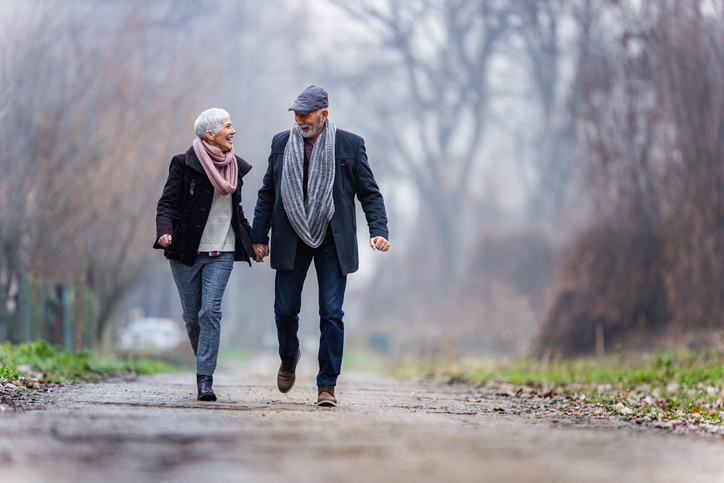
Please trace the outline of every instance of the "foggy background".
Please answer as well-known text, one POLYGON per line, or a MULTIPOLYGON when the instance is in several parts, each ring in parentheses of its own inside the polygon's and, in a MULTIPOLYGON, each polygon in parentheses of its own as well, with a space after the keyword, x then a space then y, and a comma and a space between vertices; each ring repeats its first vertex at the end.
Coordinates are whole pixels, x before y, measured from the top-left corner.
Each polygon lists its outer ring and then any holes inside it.
MULTIPOLYGON (((236 128, 235 152, 255 167, 244 179, 243 206, 250 223, 274 134, 291 128, 294 116, 286 110, 301 90, 313 83, 329 91, 330 116, 338 127, 364 137, 371 166, 386 201, 392 247, 388 253, 372 252, 364 216, 358 205, 360 271, 349 276, 345 305, 346 345, 391 355, 433 353, 563 356, 680 344, 720 343, 724 294, 724 118, 724 8, 721 1, 579 0, 390 0, 142 1, 0 1, 0 340, 46 339, 74 348, 110 348, 118 329, 139 317, 156 316, 182 321, 178 295, 162 252, 153 250, 155 210, 172 156, 190 147, 195 117, 210 106, 227 109, 236 128)), ((273 312, 273 272, 267 262, 250 267, 236 263, 224 299, 221 343, 255 350, 277 348, 273 312)), ((304 347, 314 348, 318 337, 316 278, 310 269, 304 292, 300 334, 304 347)))

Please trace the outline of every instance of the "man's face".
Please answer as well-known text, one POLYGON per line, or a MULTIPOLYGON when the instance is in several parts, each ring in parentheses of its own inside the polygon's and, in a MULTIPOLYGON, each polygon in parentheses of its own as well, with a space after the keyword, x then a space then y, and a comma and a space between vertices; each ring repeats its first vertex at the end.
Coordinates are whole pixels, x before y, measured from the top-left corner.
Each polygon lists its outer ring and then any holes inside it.
POLYGON ((295 123, 299 126, 302 136, 313 141, 316 139, 323 126, 328 114, 327 109, 319 109, 317 110, 306 113, 295 112, 295 123))

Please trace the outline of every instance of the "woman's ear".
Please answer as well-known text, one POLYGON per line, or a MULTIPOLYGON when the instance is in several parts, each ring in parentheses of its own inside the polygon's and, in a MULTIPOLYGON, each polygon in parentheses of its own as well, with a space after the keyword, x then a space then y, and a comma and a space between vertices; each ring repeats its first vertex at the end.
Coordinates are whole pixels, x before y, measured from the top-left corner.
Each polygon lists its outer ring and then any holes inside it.
POLYGON ((205 133, 206 140, 210 143, 214 141, 215 137, 215 136, 213 132, 209 130, 208 129, 205 133))

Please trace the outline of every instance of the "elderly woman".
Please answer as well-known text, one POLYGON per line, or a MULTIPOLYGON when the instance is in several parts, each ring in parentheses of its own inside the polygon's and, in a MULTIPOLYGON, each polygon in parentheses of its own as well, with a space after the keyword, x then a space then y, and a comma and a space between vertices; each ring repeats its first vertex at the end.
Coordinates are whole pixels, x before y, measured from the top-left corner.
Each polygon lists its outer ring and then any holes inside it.
POLYGON ((180 295, 186 328, 196 361, 198 400, 215 401, 216 396, 212 388, 213 374, 216 367, 220 336, 221 302, 234 261, 246 261, 251 265, 250 259, 255 253, 249 238, 250 225, 245 216, 241 204, 242 179, 252 167, 234 154, 233 139, 235 133, 228 112, 214 107, 201 113, 194 123, 196 138, 187 152, 172 157, 167 181, 157 207, 157 233, 154 248, 164 249, 165 257, 170 260, 171 270, 180 295))

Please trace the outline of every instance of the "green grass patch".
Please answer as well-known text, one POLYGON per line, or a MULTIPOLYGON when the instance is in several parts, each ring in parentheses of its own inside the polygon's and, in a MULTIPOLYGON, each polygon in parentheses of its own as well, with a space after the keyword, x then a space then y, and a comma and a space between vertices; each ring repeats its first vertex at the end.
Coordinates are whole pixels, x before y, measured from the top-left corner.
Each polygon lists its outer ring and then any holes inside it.
POLYGON ((0 380, 16 379, 25 372, 40 373, 41 379, 51 382, 62 382, 69 383, 98 380, 112 376, 130 374, 134 372, 141 374, 149 374, 158 372, 173 371, 175 367, 167 363, 148 359, 130 360, 123 360, 97 357, 86 351, 79 351, 73 354, 67 352, 45 341, 37 341, 15 345, 7 342, 0 344, 0 380))
POLYGON ((130 368, 135 368, 138 375, 147 375, 164 372, 172 372, 178 369, 176 366, 167 362, 151 359, 141 359, 137 360, 124 361, 126 364, 130 364, 130 368))
POLYGON ((724 353, 716 350, 696 351, 685 349, 674 349, 656 354, 617 354, 600 359, 594 358, 547 362, 531 358, 502 363, 490 359, 476 358, 443 361, 430 359, 400 365, 392 372, 398 377, 440 377, 482 386, 489 384, 505 384, 528 387, 540 392, 552 391, 563 396, 586 396, 586 401, 602 404, 615 413, 655 419, 679 419, 692 417, 721 423, 724 395, 724 353))
POLYGON ((7 380, 14 380, 18 378, 19 374, 9 366, 7 366, 0 362, 0 382, 7 380))

